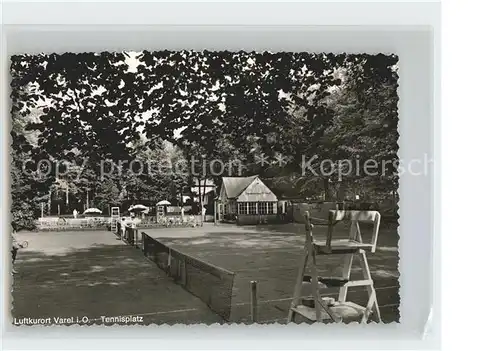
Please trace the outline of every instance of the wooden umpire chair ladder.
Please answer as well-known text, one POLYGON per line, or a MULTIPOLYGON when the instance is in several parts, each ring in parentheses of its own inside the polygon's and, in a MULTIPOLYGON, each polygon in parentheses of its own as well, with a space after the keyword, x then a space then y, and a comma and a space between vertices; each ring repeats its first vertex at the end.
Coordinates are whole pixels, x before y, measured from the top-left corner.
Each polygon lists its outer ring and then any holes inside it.
POLYGON ((118 207, 112 207, 111 210, 111 230, 114 232, 118 231, 117 230, 117 222, 119 221, 120 217, 120 208, 118 207))
POLYGON ((157 205, 156 208, 156 218, 158 224, 159 222, 160 224, 161 220, 159 220, 165 216, 165 209, 163 205, 157 205))
POLYGON ((366 257, 366 250, 375 253, 381 217, 378 211, 353 211, 333 210, 329 212, 327 239, 325 244, 319 244, 313 238, 309 212, 305 213, 306 240, 302 260, 300 265, 292 302, 289 311, 288 322, 293 322, 298 314, 312 321, 320 321, 331 320, 338 322, 349 320, 357 320, 365 324, 371 316, 373 321, 380 322, 380 313, 376 293, 366 257), (344 255, 342 277, 319 277, 316 262, 317 255, 344 255), (365 286, 368 294, 368 301, 365 307, 346 300, 348 287, 365 286), (335 225, 343 221, 350 221, 350 230, 348 239, 332 240, 335 225), (362 239, 359 223, 369 223, 373 225, 371 241, 366 243, 362 239), (354 256, 359 260, 363 276, 363 280, 351 280, 351 273, 354 256), (321 296, 320 288, 340 287, 338 302, 331 298, 321 296), (301 298, 303 284, 311 284, 313 298, 301 298), (311 275, 304 275, 310 258, 311 260, 311 275))

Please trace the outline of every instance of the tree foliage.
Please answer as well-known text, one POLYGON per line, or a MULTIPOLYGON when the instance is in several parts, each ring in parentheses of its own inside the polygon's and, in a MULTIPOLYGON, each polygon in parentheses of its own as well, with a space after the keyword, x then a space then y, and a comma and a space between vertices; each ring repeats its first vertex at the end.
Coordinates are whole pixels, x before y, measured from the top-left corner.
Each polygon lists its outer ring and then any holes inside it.
POLYGON ((183 161, 220 160, 224 168, 209 176, 219 185, 221 176, 241 170, 243 175, 257 173, 266 178, 274 178, 279 187, 299 195, 332 198, 335 190, 362 182, 366 188, 397 190, 397 176, 394 166, 382 175, 372 177, 347 172, 340 181, 336 173, 329 175, 303 173, 302 159, 317 155, 317 160, 311 163, 312 169, 320 170, 322 160, 338 161, 360 159, 397 160, 397 102, 397 57, 389 55, 360 55, 312 53, 269 52, 145 51, 140 52, 22 55, 12 57, 12 71, 13 172, 17 174, 12 186, 12 196, 16 203, 47 192, 63 180, 74 196, 82 197, 92 190, 100 207, 111 201, 176 198, 196 180, 206 179, 206 165, 199 164, 183 173, 154 169, 148 164, 140 175, 128 166, 134 160, 156 164, 183 161), (66 175, 60 178, 54 169, 44 181, 32 181, 18 173, 22 158, 57 161, 63 159, 70 162, 77 177, 66 175), (114 171, 102 175, 104 159, 114 171))

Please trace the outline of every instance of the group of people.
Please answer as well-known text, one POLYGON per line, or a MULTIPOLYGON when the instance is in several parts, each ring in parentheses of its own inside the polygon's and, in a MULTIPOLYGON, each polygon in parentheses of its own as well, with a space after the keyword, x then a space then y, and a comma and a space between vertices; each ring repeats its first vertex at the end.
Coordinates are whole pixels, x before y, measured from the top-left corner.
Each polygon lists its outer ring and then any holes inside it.
POLYGON ((126 227, 135 228, 137 227, 138 223, 140 223, 140 219, 136 217, 135 213, 131 211, 129 217, 122 217, 120 221, 120 223, 121 237, 124 238, 125 236, 126 227))

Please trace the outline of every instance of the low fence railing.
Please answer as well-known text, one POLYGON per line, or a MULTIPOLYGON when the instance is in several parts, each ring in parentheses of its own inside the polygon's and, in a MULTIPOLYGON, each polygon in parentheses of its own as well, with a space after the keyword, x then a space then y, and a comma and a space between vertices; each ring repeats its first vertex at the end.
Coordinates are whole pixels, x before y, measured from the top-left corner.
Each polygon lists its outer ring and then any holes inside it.
POLYGON ((58 218, 49 217, 45 218, 41 218, 36 221, 37 229, 42 230, 60 230, 83 229, 101 229, 109 227, 111 224, 111 218, 101 217, 73 218, 64 218, 62 217, 58 218))
MULTIPOLYGON (((51 231, 91 229, 105 229, 110 230, 111 228, 112 221, 111 217, 90 217, 80 218, 47 217, 43 218, 39 218, 36 222, 37 229, 43 231, 51 231)), ((201 219, 201 215, 187 215, 183 216, 179 215, 167 215, 159 217, 153 216, 147 216, 140 218, 137 224, 138 228, 171 227, 194 227, 200 225, 201 219)), ((205 216, 205 221, 213 220, 213 216, 205 216)))

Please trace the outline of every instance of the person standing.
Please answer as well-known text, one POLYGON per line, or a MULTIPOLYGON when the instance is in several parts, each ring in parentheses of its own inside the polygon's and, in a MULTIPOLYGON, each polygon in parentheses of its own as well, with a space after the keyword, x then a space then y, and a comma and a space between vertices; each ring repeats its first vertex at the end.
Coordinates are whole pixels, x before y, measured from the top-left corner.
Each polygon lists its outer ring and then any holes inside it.
POLYGON ((15 270, 14 265, 17 255, 18 250, 22 247, 21 246, 17 241, 15 238, 13 233, 11 234, 12 242, 12 248, 11 252, 12 256, 12 271, 13 275, 19 273, 15 270))
MULTIPOLYGON (((140 221, 140 220, 133 211, 130 215, 131 220, 129 224, 130 227, 135 229, 140 221)), ((144 215, 144 213, 141 214, 144 215)))
POLYGON ((75 219, 78 217, 78 212, 75 208, 73 211, 73 215, 75 219))
POLYGON ((126 217, 122 217, 120 225, 120 231, 121 231, 120 235, 121 239, 124 239, 125 237, 126 228, 127 224, 127 219, 126 217))
POLYGON ((201 222, 202 227, 205 220, 206 209, 205 206, 202 205, 201 215, 202 213, 201 222))

